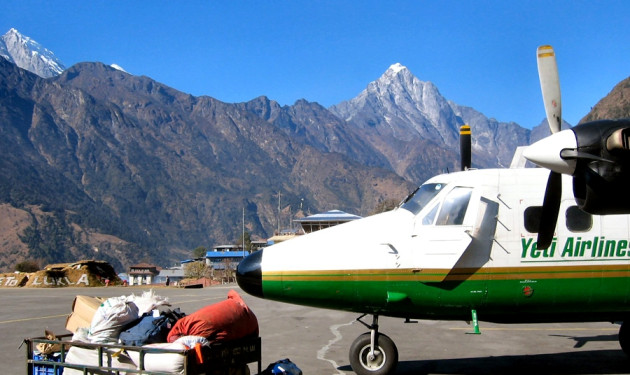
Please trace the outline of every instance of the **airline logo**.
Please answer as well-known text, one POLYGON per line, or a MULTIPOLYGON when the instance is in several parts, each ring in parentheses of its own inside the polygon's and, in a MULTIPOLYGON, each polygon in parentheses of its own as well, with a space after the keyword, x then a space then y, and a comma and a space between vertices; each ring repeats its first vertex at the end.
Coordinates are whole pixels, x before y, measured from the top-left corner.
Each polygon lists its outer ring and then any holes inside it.
POLYGON ((578 237, 567 237, 560 244, 555 236, 550 247, 546 249, 537 249, 537 244, 534 238, 521 238, 522 251, 521 256, 522 261, 539 261, 562 260, 610 260, 615 259, 626 260, 630 259, 630 254, 629 241, 626 239, 608 239, 602 236, 586 237, 576 236, 578 237))

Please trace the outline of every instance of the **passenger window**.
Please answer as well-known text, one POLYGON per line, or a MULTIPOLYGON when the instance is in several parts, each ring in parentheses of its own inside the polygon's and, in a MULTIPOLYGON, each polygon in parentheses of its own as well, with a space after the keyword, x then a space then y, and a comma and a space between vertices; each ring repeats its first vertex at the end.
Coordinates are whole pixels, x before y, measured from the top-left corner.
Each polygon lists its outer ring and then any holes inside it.
POLYGON ((462 225, 470 199, 472 191, 470 188, 456 187, 450 192, 448 194, 442 205, 442 208, 436 221, 436 225, 462 225))
POLYGON ((573 232, 584 232, 589 231, 592 227, 592 216, 589 214, 583 211, 577 206, 570 206, 566 211, 566 224, 568 229, 573 232))
POLYGON ((538 233, 539 231, 542 214, 542 206, 530 206, 525 209, 524 214, 524 225, 526 230, 531 233, 538 233))

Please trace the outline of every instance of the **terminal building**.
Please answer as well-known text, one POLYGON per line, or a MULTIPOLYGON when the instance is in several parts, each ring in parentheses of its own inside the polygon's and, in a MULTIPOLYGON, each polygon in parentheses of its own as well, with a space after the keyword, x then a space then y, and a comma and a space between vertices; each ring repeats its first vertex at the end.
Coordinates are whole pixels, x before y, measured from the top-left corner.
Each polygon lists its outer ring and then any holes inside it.
POLYGON ((310 233, 344 223, 362 218, 363 217, 351 214, 338 210, 333 210, 312 215, 304 218, 294 219, 294 222, 299 224, 300 227, 295 229, 288 229, 277 232, 273 236, 268 239, 267 244, 270 245, 292 239, 296 236, 310 233))
POLYGON ((339 210, 333 210, 313 215, 303 218, 294 220, 299 223, 302 229, 305 234, 309 233, 341 224, 350 221, 361 219, 362 217, 344 212, 339 210))
POLYGON ((250 253, 247 251, 210 251, 206 253, 206 265, 216 270, 231 269, 236 269, 236 267, 241 260, 250 253))
POLYGON ((128 276, 128 281, 130 286, 137 285, 148 285, 153 284, 155 278, 159 273, 161 269, 160 267, 151 264, 145 263, 138 263, 140 264, 133 265, 129 267, 128 276))

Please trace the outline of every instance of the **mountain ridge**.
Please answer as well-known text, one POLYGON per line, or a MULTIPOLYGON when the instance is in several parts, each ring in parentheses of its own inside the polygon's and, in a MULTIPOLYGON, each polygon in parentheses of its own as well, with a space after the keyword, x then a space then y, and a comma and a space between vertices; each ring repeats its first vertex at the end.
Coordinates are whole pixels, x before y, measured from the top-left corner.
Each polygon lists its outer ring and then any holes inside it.
POLYGON ((55 56, 53 52, 45 48, 34 40, 19 33, 15 28, 12 28, 0 38, 0 56, 22 68, 32 72, 44 78, 54 77, 60 74, 65 68, 64 64, 55 56))
MULTIPOLYGON (((434 84, 420 80, 401 64, 395 63, 354 98, 329 108, 302 99, 287 107, 263 96, 241 103, 225 103, 209 96, 192 96, 144 76, 136 76, 102 63, 79 63, 46 80, 0 58, 0 144, 7 154, 0 162, 0 223, 0 239, 4 239, 0 269, 8 270, 20 260, 31 258, 43 262, 73 261, 85 257, 103 258, 122 270, 136 261, 152 261, 164 266, 188 257, 192 248, 234 241, 240 237, 243 213, 247 232, 264 239, 277 228, 289 227, 292 218, 336 208, 364 216, 383 206, 403 199, 413 188, 436 173, 458 170, 458 127, 467 122, 473 129, 473 168, 508 166, 515 148, 550 134, 545 121, 530 131, 513 122, 500 122, 470 108, 445 99, 434 84)), ((602 99, 603 108, 614 105, 602 99)))
MULTIPOLYGON (((71 228, 80 227, 79 232, 102 233, 142 248, 114 263, 119 266, 145 258, 154 258, 164 263, 184 258, 185 250, 201 245, 234 241, 242 229, 235 225, 245 207, 247 231, 266 237, 279 220, 274 195, 280 190, 284 196, 281 216, 295 215, 290 209, 305 201, 305 213, 334 208, 366 214, 382 200, 399 199, 412 189, 411 184, 382 169, 368 169, 338 153, 323 153, 309 145, 293 140, 277 127, 238 107, 209 97, 193 97, 144 77, 132 76, 99 63, 76 64, 57 77, 44 80, 7 62, 0 62, 0 89, 3 93, 1 108, 23 108, 20 113, 1 111, 5 117, 3 123, 19 126, 1 141, 14 157, 0 165, 2 175, 10 177, 0 187, 5 200, 18 209, 43 204, 45 213, 50 209, 60 214, 50 226, 64 229, 71 238, 71 228), (43 197, 64 197, 61 202, 38 196, 49 185, 39 177, 44 174, 56 183, 43 197), (20 171, 26 166, 34 171, 33 177, 20 171), (24 192, 32 191, 33 197, 24 197, 24 192), (109 221, 104 232, 98 228, 109 221), (67 210, 73 207, 74 217, 67 210)), ((58 246, 74 250, 52 252, 55 261, 72 260, 78 252, 95 247, 106 247, 85 241, 75 245, 58 246)), ((51 247, 33 222, 29 254, 36 258, 47 258, 44 250, 38 252, 32 249, 51 247)))
POLYGON ((469 124, 473 132, 473 167, 480 168, 509 166, 514 150, 519 146, 528 144, 530 140, 530 131, 515 123, 505 123, 490 119, 472 108, 459 105, 443 97, 432 82, 419 80, 410 70, 400 63, 391 65, 378 79, 369 83, 364 90, 354 98, 329 108, 334 113, 365 134, 371 144, 383 154, 395 172, 409 180, 425 180, 437 172, 459 169, 459 127, 464 124, 469 124))

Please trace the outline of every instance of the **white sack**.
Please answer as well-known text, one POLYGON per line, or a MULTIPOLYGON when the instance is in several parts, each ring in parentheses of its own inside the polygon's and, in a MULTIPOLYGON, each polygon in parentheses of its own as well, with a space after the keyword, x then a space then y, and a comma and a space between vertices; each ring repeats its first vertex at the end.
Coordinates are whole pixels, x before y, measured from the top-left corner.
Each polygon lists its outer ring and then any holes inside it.
MULTIPOLYGON (((97 349, 90 349, 73 346, 68 351, 65 358, 65 363, 71 364, 97 366, 99 365, 98 353, 97 349)), ((124 355, 120 354, 115 355, 111 352, 104 350, 102 353, 102 365, 112 368, 125 369, 136 369, 136 366, 130 358, 124 355)), ((63 371, 63 375, 80 375, 84 374, 82 370, 73 369, 65 367, 63 371)), ((98 370, 88 371, 87 374, 116 374, 116 371, 98 370)), ((127 374, 124 371, 119 373, 122 375, 127 374)))
POLYGON ((184 336, 180 337, 176 340, 173 342, 176 343, 183 344, 189 348, 194 348, 198 342, 200 344, 203 346, 209 346, 210 344, 209 340, 207 338, 200 336, 194 336, 190 335, 192 336, 184 336))
POLYGON ((155 294, 153 290, 143 292, 141 296, 129 295, 127 301, 135 303, 138 309, 138 316, 142 316, 144 313, 148 313, 160 306, 170 306, 168 298, 159 296, 155 294))
MULTIPOLYGON (((146 353, 144 356, 144 369, 148 371, 165 372, 175 374, 184 374, 186 356, 184 352, 187 348, 184 344, 178 343, 156 343, 154 344, 145 345, 141 348, 149 348, 172 349, 181 350, 183 353, 146 353)), ((127 350, 127 352, 137 367, 139 368, 140 364, 140 351, 127 350)))
POLYGON ((119 335, 123 327, 134 320, 138 319, 138 308, 134 303, 129 301, 128 297, 113 297, 108 299, 100 305, 94 315, 91 325, 88 337, 91 343, 117 343, 119 335))

